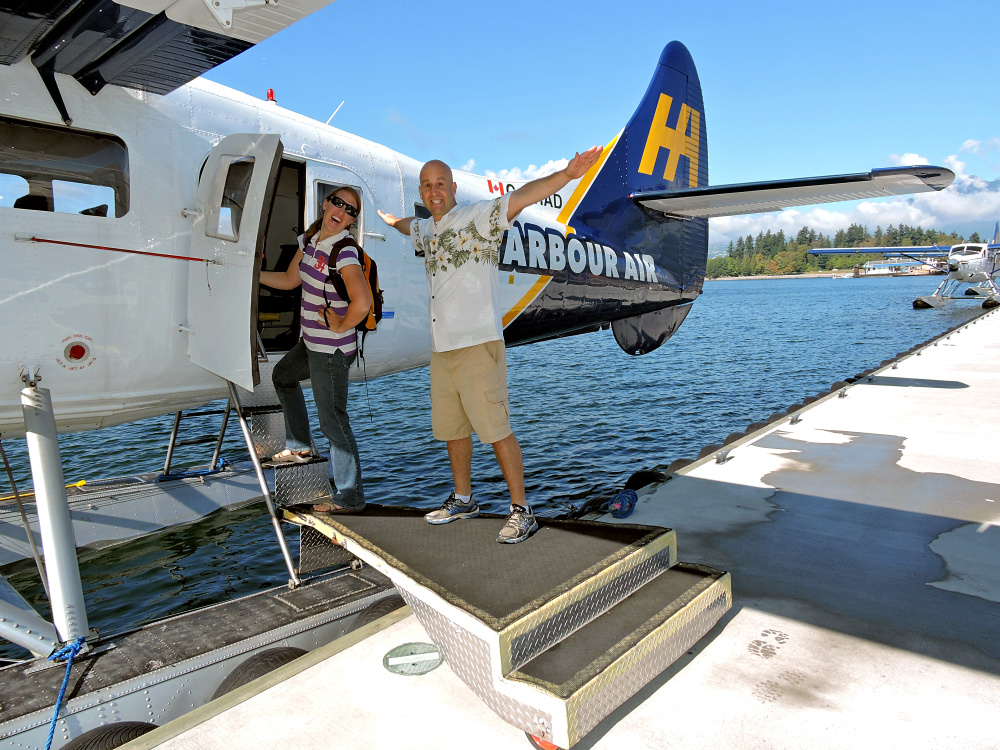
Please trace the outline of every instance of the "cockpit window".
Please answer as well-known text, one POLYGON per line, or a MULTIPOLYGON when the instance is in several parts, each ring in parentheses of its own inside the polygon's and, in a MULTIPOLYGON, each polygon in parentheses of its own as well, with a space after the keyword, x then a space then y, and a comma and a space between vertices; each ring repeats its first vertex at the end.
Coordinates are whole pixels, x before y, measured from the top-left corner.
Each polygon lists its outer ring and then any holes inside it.
POLYGON ((115 136, 83 132, 0 117, 0 207, 100 216, 124 217, 129 208, 129 171, 127 150, 124 143, 115 136))

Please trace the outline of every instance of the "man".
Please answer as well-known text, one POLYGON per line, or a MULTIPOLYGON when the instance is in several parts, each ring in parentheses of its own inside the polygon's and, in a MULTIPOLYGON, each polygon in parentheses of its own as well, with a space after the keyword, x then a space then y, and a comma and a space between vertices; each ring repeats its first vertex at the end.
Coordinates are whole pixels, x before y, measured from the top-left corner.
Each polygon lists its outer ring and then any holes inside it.
POLYGON ((457 205, 457 187, 448 164, 437 160, 427 162, 420 171, 419 195, 431 215, 431 219, 401 218, 379 211, 381 219, 401 233, 410 236, 417 255, 424 255, 428 282, 431 329, 431 368, 432 430, 435 438, 446 442, 456 488, 440 508, 424 516, 433 525, 476 516, 481 512, 471 493, 472 432, 493 447, 510 493, 510 514, 496 541, 517 544, 539 528, 525 497, 522 456, 518 442, 510 427, 502 314, 499 303, 497 267, 502 236, 522 209, 554 194, 572 180, 581 178, 597 161, 603 149, 597 145, 581 154, 577 153, 565 169, 529 183, 497 199, 457 205))

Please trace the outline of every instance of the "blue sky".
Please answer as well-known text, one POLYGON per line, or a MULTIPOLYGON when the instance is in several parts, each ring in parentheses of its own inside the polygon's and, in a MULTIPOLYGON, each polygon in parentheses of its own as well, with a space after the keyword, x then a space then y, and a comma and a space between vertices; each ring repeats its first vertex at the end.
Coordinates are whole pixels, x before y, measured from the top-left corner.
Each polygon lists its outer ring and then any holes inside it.
POLYGON ((674 38, 689 47, 698 69, 705 101, 710 185, 866 171, 871 168, 924 162, 949 167, 960 175, 951 189, 940 194, 712 220, 711 245, 767 229, 795 232, 804 224, 829 233, 856 221, 872 228, 898 222, 984 235, 1000 217, 1000 107, 992 37, 1000 26, 1000 4, 992 0, 942 2, 893 0, 786 2, 595 0, 509 0, 503 3, 444 0, 340 0, 210 72, 206 77, 258 97, 273 87, 279 104, 324 122, 344 100, 333 124, 419 159, 441 158, 479 173, 530 178, 557 167, 576 150, 608 142, 627 121, 641 99, 662 48, 674 38))

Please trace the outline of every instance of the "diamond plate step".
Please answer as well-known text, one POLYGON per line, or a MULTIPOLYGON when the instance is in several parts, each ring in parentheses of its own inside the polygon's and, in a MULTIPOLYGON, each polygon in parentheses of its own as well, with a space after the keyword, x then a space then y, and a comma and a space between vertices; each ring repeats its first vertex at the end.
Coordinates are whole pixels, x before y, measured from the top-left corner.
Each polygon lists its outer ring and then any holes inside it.
POLYGON ((285 449, 286 445, 286 437, 285 422, 283 412, 279 411, 273 412, 251 412, 249 419, 250 433, 259 456, 266 461, 275 454, 285 449))
POLYGON ((308 526, 300 526, 299 564, 298 571, 300 575, 335 566, 348 564, 355 560, 355 556, 340 546, 333 543, 323 534, 308 526))
POLYGON ((450 613, 397 582, 397 588, 432 640, 441 649, 449 666, 493 711, 510 724, 562 748, 568 748, 677 659, 710 630, 733 604, 729 574, 702 566, 680 563, 653 579, 606 612, 598 613, 579 629, 517 669, 506 673, 500 667, 496 636, 469 618, 450 613))
POLYGON ((676 537, 671 529, 635 525, 539 519, 541 528, 526 543, 499 546, 495 540, 504 518, 483 516, 441 526, 427 525, 420 510, 369 506, 359 515, 329 515, 285 510, 286 519, 315 529, 389 577, 444 655, 452 670, 494 711, 511 724, 562 747, 569 747, 703 636, 732 605, 728 573, 676 562, 676 537))
POLYGON ((279 507, 284 507, 308 503, 317 503, 332 499, 332 495, 328 472, 328 461, 324 458, 315 458, 311 462, 303 464, 287 463, 269 463, 265 465, 274 468, 275 484, 274 502, 279 507))
POLYGON ((567 748, 576 743, 604 718, 667 668, 706 634, 732 605, 730 575, 701 565, 679 563, 568 637, 507 676, 507 680, 544 692, 555 705, 551 733, 557 745, 567 748))
POLYGON ((266 362, 258 362, 260 381, 252 392, 239 386, 235 386, 242 407, 281 407, 272 382, 272 372, 279 358, 273 358, 266 362))

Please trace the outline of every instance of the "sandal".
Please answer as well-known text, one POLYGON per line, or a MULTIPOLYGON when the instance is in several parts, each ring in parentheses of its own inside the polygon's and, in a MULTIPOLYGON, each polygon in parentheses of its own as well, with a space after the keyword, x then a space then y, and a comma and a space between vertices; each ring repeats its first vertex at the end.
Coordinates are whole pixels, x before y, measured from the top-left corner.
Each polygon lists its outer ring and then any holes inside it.
POLYGON ((308 463, 313 459, 310 450, 296 450, 286 449, 272 456, 272 461, 276 463, 308 463))

